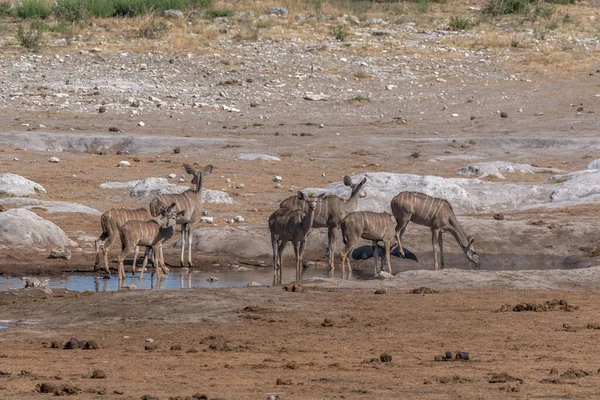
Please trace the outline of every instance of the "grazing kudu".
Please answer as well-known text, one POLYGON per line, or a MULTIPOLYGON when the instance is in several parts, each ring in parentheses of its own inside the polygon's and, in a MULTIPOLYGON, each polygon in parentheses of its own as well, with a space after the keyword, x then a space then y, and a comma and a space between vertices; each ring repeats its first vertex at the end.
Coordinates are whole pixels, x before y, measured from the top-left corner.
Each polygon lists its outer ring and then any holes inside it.
POLYGON ((291 210, 286 208, 280 208, 270 215, 268 222, 270 231, 273 250, 273 262, 274 274, 273 285, 281 284, 282 274, 282 254, 288 241, 292 241, 296 258, 296 280, 300 280, 302 272, 302 259, 304 248, 304 243, 307 235, 312 226, 316 207, 324 199, 324 194, 314 197, 308 197, 299 191, 297 194, 298 199, 307 204, 307 212, 303 211, 304 207, 295 210, 291 210))
MULTIPOLYGON (((336 230, 339 226, 342 220, 350 213, 358 210, 358 199, 367 195, 363 188, 367 181, 365 176, 358 184, 354 184, 349 176, 344 176, 343 183, 351 188, 351 194, 349 199, 345 200, 333 195, 325 196, 322 201, 317 206, 312 227, 315 228, 328 228, 328 245, 327 249, 328 263, 329 268, 333 269, 334 265, 336 238, 336 230)), ((307 213, 307 204, 299 199, 296 195, 281 201, 280 208, 286 208, 291 210, 300 209, 307 213)))
MULTIPOLYGON (((342 267, 342 278, 345 278, 345 268, 347 263, 348 269, 348 277, 350 277, 352 270, 348 255, 353 249, 360 238, 371 240, 372 242, 374 262, 374 273, 377 277, 377 266, 378 242, 383 241, 388 272, 392 273, 390 262, 390 254, 391 250, 395 245, 395 225, 392 215, 385 213, 379 213, 368 211, 361 211, 348 214, 340 224, 343 240, 345 245, 341 251, 340 256, 342 267)), ((331 271, 331 277, 333 277, 333 268, 331 271)), ((381 268, 383 272, 383 261, 381 268)))
POLYGON ((181 226, 181 253, 180 264, 184 267, 184 256, 187 241, 188 251, 188 263, 189 267, 193 266, 191 253, 192 249, 193 231, 195 224, 199 221, 201 217, 203 178, 212 172, 213 166, 208 164, 202 171, 197 171, 188 165, 184 165, 185 171, 189 174, 193 175, 192 183, 193 187, 180 194, 167 194, 161 195, 152 200, 149 206, 151 215, 154 216, 158 215, 160 207, 175 202, 176 206, 179 211, 185 211, 185 216, 178 221, 181 226))
MULTIPOLYGON (((185 211, 177 211, 176 207, 176 203, 173 203, 167 207, 163 206, 157 216, 147 221, 129 221, 122 226, 119 230, 122 245, 122 249, 121 253, 118 257, 118 270, 119 280, 125 279, 125 275, 123 262, 126 256, 132 252, 136 246, 146 246, 146 258, 151 247, 156 259, 155 268, 159 276, 161 275, 161 269, 166 267, 164 261, 162 250, 162 243, 169 239, 173 235, 174 227, 178 221, 185 213, 185 211)), ((140 278, 143 278, 143 271, 147 265, 145 259, 140 278)), ((133 266, 133 276, 135 276, 135 265, 136 261, 134 257, 133 266)))
POLYGON ((430 227, 432 234, 432 240, 435 270, 439 270, 441 260, 441 268, 444 268, 443 242, 442 233, 448 231, 454 236, 469 261, 473 264, 475 269, 480 269, 480 258, 473 246, 474 238, 465 234, 458 221, 451 206, 448 201, 417 192, 401 192, 391 200, 391 209, 397 221, 396 230, 396 237, 402 258, 404 254, 401 239, 409 222, 430 227))
POLYGON ((100 252, 102 252, 104 263, 104 268, 107 274, 110 274, 108 263, 108 249, 119 235, 119 228, 127 222, 132 220, 145 221, 151 219, 152 217, 149 211, 143 208, 137 209, 111 208, 101 215, 102 234, 94 243, 96 258, 94 267, 94 271, 98 270, 100 262, 100 252))

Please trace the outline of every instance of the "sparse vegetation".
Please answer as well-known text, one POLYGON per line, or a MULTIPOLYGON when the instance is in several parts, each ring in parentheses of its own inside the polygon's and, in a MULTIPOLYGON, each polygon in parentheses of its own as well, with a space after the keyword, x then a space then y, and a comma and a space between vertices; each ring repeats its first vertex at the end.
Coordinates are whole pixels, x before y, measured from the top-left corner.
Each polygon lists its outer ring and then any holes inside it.
POLYGON ((360 95, 358 95, 351 98, 350 101, 355 102, 360 102, 365 101, 369 102, 370 100, 370 98, 360 95))
POLYGON ((473 23, 470 19, 457 16, 451 16, 450 19, 448 26, 449 29, 455 31, 466 30, 472 27, 473 23))
POLYGON ((23 0, 16 5, 16 15, 21 18, 28 19, 44 19, 48 17, 51 13, 51 9, 48 3, 42 0, 23 0))
POLYGON ((411 156, 412 157, 416 159, 419 158, 420 154, 420 153, 416 151, 412 153, 411 156))
POLYGON ((332 25, 334 26, 330 26, 329 31, 330 29, 330 34, 338 41, 345 41, 348 36, 349 36, 349 32, 348 28, 344 25, 332 25))
POLYGON ((359 79, 363 79, 370 78, 371 76, 365 72, 361 70, 361 71, 356 72, 354 75, 355 78, 359 79))
POLYGON ((229 9, 219 9, 217 10, 213 9, 209 9, 211 10, 206 10, 204 13, 204 17, 208 19, 212 19, 220 17, 226 17, 224 18, 230 17, 234 15, 233 11, 229 9))
POLYGON ((32 52, 39 52, 42 47, 44 39, 44 34, 47 30, 47 25, 39 22, 33 21, 27 29, 22 25, 18 25, 16 34, 18 39, 21 46, 32 52))
POLYGON ((170 28, 168 24, 161 20, 153 18, 142 26, 139 31, 140 37, 151 39, 157 39, 162 38, 165 34, 169 32, 170 28))

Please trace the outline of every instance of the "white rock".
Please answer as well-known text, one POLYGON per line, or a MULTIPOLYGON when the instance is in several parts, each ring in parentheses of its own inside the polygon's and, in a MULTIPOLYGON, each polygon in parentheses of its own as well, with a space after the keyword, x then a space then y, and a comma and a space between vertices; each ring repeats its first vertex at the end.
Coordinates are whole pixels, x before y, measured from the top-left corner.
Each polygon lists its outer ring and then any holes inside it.
POLYGON ((14 196, 27 196, 39 194, 48 194, 44 187, 35 182, 18 175, 10 173, 2 173, 0 176, 0 194, 14 196))
POLYGON ((146 338, 145 341, 149 343, 153 343, 154 341, 154 339, 150 338, 146 338))
POLYGON ((6 205, 23 206, 28 209, 35 207, 39 208, 40 207, 44 208, 47 212, 54 213, 52 212, 61 213, 78 213, 94 215, 101 215, 102 213, 97 210, 80 204, 67 202, 41 200, 33 198, 12 197, 10 198, 4 198, 0 199, 0 204, 6 205))
POLYGON ((236 189, 242 189, 246 186, 242 183, 236 185, 236 189))
POLYGON ((597 159, 592 161, 586 165, 586 169, 600 169, 600 159, 597 159))
POLYGON ((48 161, 52 163, 57 163, 61 160, 59 158, 55 157, 51 157, 48 161))
POLYGON ((121 161, 117 164, 117 167, 130 167, 131 165, 132 164, 128 161, 123 160, 121 161))
POLYGON ((458 173, 462 175, 475 175, 480 179, 490 176, 496 177, 500 179, 505 179, 501 172, 508 173, 563 173, 564 171, 559 169, 534 167, 528 164, 522 164, 500 161, 493 161, 491 162, 482 162, 468 165, 458 170, 458 173))
POLYGON ((49 283, 49 279, 47 279, 41 280, 35 277, 21 277, 20 279, 25 281, 25 288, 46 288, 49 283))
POLYGON ((318 101, 325 101, 329 99, 330 97, 330 95, 322 94, 324 93, 317 94, 311 93, 313 92, 308 92, 304 94, 304 98, 305 100, 318 101))
POLYGON ((280 176, 276 176, 273 178, 273 182, 280 183, 282 182, 282 177, 280 176))
POLYGON ((173 173, 169 174, 168 177, 169 179, 173 179, 177 177, 177 175, 173 173))
POLYGON ((239 215, 233 218, 233 222, 238 223, 242 223, 246 220, 241 216, 239 215))
POLYGON ((204 216, 200 218, 200 220, 202 223, 211 224, 213 223, 214 219, 213 217, 205 216, 204 216))
POLYGON ((0 213, 0 242, 4 242, 15 245, 51 247, 60 247, 77 245, 68 238, 64 231, 55 224, 40 217, 31 211, 21 208, 16 208, 0 213))
POLYGON ((146 125, 145 124, 143 121, 139 121, 141 122, 138 122, 138 126, 142 127, 146 125))
POLYGON ((265 161, 281 161, 279 157, 269 155, 254 153, 241 153, 243 154, 239 154, 238 159, 248 161, 260 160, 265 161))

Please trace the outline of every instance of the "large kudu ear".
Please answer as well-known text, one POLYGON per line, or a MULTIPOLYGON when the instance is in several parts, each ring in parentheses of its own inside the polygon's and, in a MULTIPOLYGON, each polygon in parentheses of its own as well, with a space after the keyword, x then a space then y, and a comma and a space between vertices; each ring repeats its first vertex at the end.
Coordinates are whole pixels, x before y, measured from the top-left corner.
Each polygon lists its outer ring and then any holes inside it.
POLYGON ((352 186, 352 178, 351 180, 350 176, 346 175, 345 177, 344 175, 343 182, 345 186, 353 187, 352 186))
POLYGON ((305 200, 306 198, 306 197, 303 192, 299 191, 297 193, 297 198, 301 200, 305 200))
POLYGON ((209 175, 212 172, 213 168, 213 166, 211 165, 207 165, 203 170, 201 173, 202 177, 203 176, 209 175))
POLYGON ((326 194, 324 193, 322 193, 318 195, 317 198, 320 201, 326 197, 326 194))
POLYGON ((184 168, 186 172, 187 173, 192 175, 196 175, 197 173, 190 165, 186 164, 184 164, 184 168))

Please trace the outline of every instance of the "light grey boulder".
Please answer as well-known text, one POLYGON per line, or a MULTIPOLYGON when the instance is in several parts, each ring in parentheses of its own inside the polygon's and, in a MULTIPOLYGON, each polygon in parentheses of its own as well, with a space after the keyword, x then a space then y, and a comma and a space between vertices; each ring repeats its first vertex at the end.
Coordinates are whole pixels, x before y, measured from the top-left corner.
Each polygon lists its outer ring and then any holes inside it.
POLYGON ((501 161, 492 161, 490 162, 481 162, 468 165, 458 170, 458 173, 462 175, 474 175, 481 179, 490 176, 496 177, 500 179, 506 179, 502 173, 552 173, 556 174, 566 172, 562 170, 554 168, 547 168, 535 167, 528 164, 523 164, 501 161))
POLYGON ((131 189, 137 185, 140 181, 138 180, 134 180, 136 181, 122 182, 108 182, 104 183, 99 186, 102 189, 131 189))
POLYGON ((596 159, 587 164, 586 168, 589 169, 600 169, 600 159, 596 159))
POLYGON ((97 210, 87 206, 75 203, 55 201, 49 201, 30 198, 13 197, 9 198, 0 199, 0 204, 5 205, 13 205, 23 207, 28 209, 37 208, 42 208, 46 211, 52 213, 78 213, 94 215, 101 215, 102 213, 97 210))
POLYGON ((162 14, 164 18, 175 19, 180 19, 184 18, 184 14, 182 11, 175 9, 167 9, 169 10, 164 10, 162 14))
POLYGON ((13 173, 2 173, 0 176, 0 194, 14 196, 27 196, 39 194, 45 195, 47 192, 44 187, 35 182, 13 173))
POLYGON ((253 153, 242 153, 244 154, 239 154, 238 158, 239 160, 252 161, 258 160, 263 161, 281 161, 279 157, 269 155, 253 153))
POLYGON ((22 208, 16 208, 0 213, 0 242, 3 242, 15 245, 50 247, 63 247, 76 245, 76 243, 70 240, 62 229, 53 223, 42 218, 30 211, 22 208))
MULTIPOLYGON (((139 181, 132 189, 130 193, 130 197, 153 197, 164 194, 179 194, 184 192, 190 188, 187 186, 180 186, 169 183, 166 178, 161 178, 151 177, 139 181)), ((203 201, 208 203, 225 204, 233 204, 233 198, 226 193, 221 191, 207 189, 203 189, 202 196, 203 201)))

